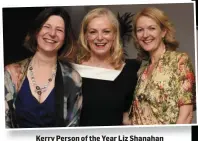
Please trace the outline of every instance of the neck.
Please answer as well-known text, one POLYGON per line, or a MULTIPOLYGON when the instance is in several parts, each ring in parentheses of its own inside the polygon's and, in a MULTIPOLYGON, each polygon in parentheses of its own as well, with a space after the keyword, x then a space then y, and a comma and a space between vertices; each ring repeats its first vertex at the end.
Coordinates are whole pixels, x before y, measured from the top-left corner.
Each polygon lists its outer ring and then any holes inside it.
POLYGON ((44 55, 41 53, 37 51, 33 57, 32 61, 32 65, 39 67, 51 67, 55 66, 55 65, 57 61, 57 55, 51 56, 44 55))
POLYGON ((96 56, 91 54, 91 56, 88 62, 93 66, 99 67, 108 68, 111 66, 108 60, 109 60, 109 56, 103 57, 105 56, 96 56))
POLYGON ((166 49, 164 44, 162 44, 162 46, 161 44, 159 48, 158 46, 158 49, 151 52, 149 52, 151 59, 151 64, 153 64, 157 63, 161 56, 165 51, 165 49, 166 49))

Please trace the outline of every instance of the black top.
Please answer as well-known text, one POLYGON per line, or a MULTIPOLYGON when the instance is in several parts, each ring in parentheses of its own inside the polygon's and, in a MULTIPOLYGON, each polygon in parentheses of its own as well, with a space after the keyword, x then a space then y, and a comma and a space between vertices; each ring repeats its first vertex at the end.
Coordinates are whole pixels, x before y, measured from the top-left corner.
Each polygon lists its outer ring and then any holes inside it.
POLYGON ((134 90, 136 85, 137 79, 137 72, 139 68, 140 64, 135 60, 126 60, 126 64, 123 69, 122 71, 114 81, 101 80, 97 79, 83 78, 82 88, 83 100, 83 105, 81 113, 80 122, 80 126, 103 126, 118 125, 122 125, 123 113, 127 111, 130 107, 132 100, 134 90))

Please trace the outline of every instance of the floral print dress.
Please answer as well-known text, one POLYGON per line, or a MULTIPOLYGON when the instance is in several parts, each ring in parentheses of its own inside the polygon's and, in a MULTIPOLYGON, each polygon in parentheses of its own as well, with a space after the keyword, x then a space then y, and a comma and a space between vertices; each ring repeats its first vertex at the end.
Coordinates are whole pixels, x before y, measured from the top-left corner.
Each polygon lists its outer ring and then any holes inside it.
POLYGON ((149 61, 143 62, 138 72, 138 76, 139 76, 137 84, 135 91, 134 100, 132 106, 131 112, 132 116, 132 124, 137 125, 142 125, 165 124, 175 124, 178 118, 180 106, 187 104, 194 104, 195 100, 195 79, 192 65, 188 56, 186 53, 181 53, 174 51, 166 51, 160 58, 153 70, 152 75, 148 76, 147 72, 149 64, 149 61))

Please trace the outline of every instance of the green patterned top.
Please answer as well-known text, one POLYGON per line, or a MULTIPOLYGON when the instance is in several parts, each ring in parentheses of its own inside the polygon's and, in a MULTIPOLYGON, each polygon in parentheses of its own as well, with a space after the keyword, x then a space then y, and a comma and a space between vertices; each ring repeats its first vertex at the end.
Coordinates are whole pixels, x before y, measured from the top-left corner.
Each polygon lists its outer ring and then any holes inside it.
POLYGON ((193 104, 194 106, 195 100, 195 78, 193 69, 191 61, 186 53, 181 53, 174 51, 166 51, 160 58, 152 72, 152 73, 149 77, 147 73, 149 61, 144 61, 141 66, 138 72, 138 80, 134 96, 134 100, 132 106, 131 113, 132 111, 132 124, 137 125, 142 125, 165 124, 175 124, 178 118, 179 114, 179 110, 180 106, 188 104, 193 104))

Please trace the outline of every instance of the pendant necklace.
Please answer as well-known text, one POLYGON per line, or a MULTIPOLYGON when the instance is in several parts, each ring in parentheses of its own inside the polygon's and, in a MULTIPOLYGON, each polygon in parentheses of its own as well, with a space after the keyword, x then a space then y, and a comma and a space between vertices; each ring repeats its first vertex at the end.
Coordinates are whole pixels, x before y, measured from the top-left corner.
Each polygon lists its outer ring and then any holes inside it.
POLYGON ((53 79, 55 77, 57 68, 57 63, 56 65, 52 71, 51 77, 49 78, 46 84, 42 87, 38 85, 37 85, 34 74, 34 70, 32 65, 30 62, 29 68, 30 74, 31 78, 30 76, 33 86, 35 87, 35 91, 40 97, 41 95, 41 94, 45 92, 47 89, 50 83, 53 79))

